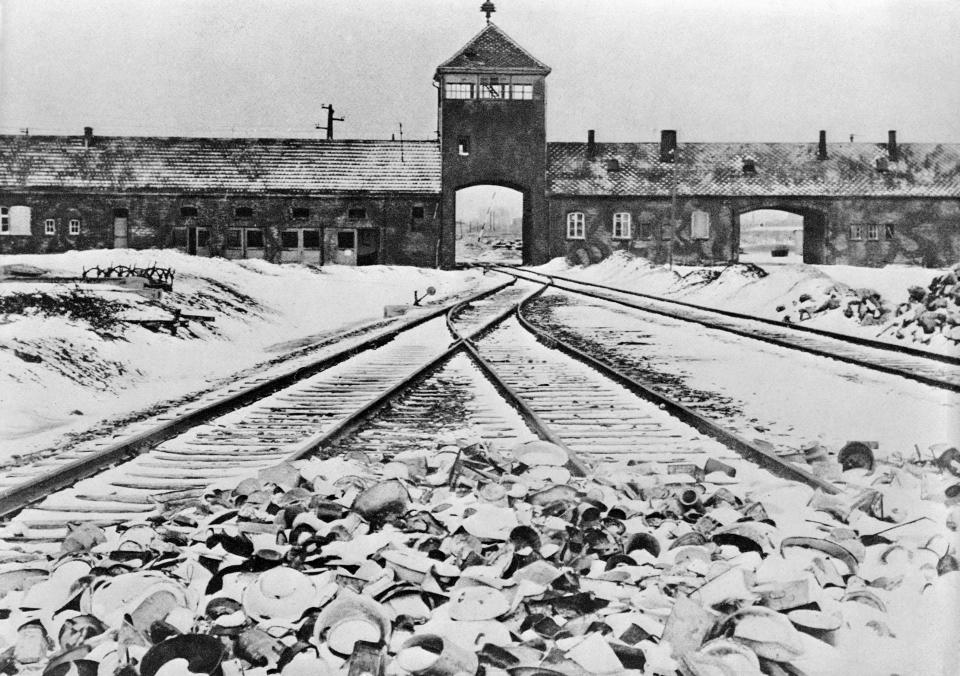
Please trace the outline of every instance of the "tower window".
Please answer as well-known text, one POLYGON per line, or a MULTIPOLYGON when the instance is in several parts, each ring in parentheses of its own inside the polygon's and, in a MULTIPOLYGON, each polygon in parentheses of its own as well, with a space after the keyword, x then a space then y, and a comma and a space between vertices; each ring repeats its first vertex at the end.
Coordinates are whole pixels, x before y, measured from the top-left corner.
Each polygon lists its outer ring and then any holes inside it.
POLYGON ((572 212, 567 215, 567 239, 581 240, 585 239, 585 215, 581 212, 572 212))
POLYGON ((480 77, 479 97, 482 99, 502 99, 507 98, 510 91, 509 84, 496 77, 480 77))
POLYGON ((613 214, 613 239, 631 239, 632 235, 632 223, 631 214, 626 212, 622 212, 613 214))
POLYGON ((367 216, 365 208, 352 208, 348 210, 348 218, 351 220, 361 220, 366 218, 367 216))
POLYGON ((458 138, 457 149, 458 147, 458 155, 463 156, 468 156, 470 153, 470 136, 463 136, 458 138))
POLYGON ((310 209, 303 207, 293 207, 292 210, 292 217, 295 219, 305 219, 309 218, 310 214, 310 209))
POLYGON ((470 99, 474 98, 473 83, 446 83, 444 95, 446 99, 470 99))
POLYGON ((253 218, 253 209, 250 207, 237 207, 235 210, 235 218, 253 218))
POLYGON ((198 215, 198 211, 197 207, 193 206, 181 206, 180 213, 181 217, 186 218, 195 217, 198 215))
POLYGON ((519 100, 532 100, 533 96, 533 86, 530 84, 512 84, 512 98, 519 100))

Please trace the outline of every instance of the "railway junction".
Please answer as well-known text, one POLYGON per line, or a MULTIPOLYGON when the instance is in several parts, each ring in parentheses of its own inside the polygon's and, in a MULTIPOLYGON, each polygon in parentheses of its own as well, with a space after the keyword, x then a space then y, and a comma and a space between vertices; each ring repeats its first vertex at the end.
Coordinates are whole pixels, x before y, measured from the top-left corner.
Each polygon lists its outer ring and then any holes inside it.
POLYGON ((917 608, 948 618, 956 595, 956 537, 960 452, 935 438, 957 407, 958 359, 915 348, 753 318, 530 269, 490 266, 482 289, 445 299, 256 374, 102 437, 7 467, 1 488, 6 666, 14 671, 184 673, 594 674, 911 673, 909 665, 940 668, 955 658, 951 642, 936 641, 913 621, 917 608), (839 419, 806 416, 754 391, 763 372, 774 389, 829 390, 835 402, 873 391, 872 405, 916 421, 878 420, 868 407, 838 406, 839 419), (834 448, 804 441, 827 429, 866 428, 874 435, 834 448), (716 365, 739 362, 743 373, 720 377, 716 365), (931 650, 919 663, 909 645, 931 650))

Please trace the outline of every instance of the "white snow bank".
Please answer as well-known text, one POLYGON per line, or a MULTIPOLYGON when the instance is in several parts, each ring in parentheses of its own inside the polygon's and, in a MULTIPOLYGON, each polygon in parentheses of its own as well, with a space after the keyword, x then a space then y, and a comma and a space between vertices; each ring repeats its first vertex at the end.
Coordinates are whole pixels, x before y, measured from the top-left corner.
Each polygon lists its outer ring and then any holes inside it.
POLYGON ((859 289, 870 289, 879 293, 886 305, 892 309, 908 299, 907 289, 912 286, 927 287, 935 277, 944 274, 946 270, 897 265, 875 268, 835 265, 784 264, 761 267, 768 275, 759 277, 751 266, 709 267, 675 266, 671 269, 624 252, 617 252, 597 265, 571 266, 564 258, 557 258, 542 266, 530 269, 710 307, 779 320, 787 315, 796 322, 800 296, 810 295, 815 305, 835 293, 841 301, 841 308, 822 313, 802 322, 805 326, 894 343, 945 354, 960 355, 960 348, 937 333, 928 344, 896 339, 894 330, 881 334, 886 325, 861 324, 856 317, 846 318, 841 310, 859 289))
POLYGON ((432 301, 496 282, 492 277, 483 278, 480 271, 443 271, 397 266, 343 267, 316 268, 297 264, 274 265, 265 261, 201 258, 167 250, 95 250, 43 255, 0 256, 0 265, 19 263, 46 268, 58 276, 79 276, 86 267, 118 265, 172 267, 176 272, 172 293, 165 293, 158 303, 103 285, 56 284, 26 280, 0 283, 0 301, 22 294, 42 294, 47 302, 82 303, 107 316, 169 316, 173 308, 192 309, 214 314, 212 323, 192 322, 175 336, 127 323, 114 323, 98 331, 85 317, 72 318, 65 312, 48 316, 37 311, 0 315, 0 460, 50 445, 62 434, 87 428, 100 420, 181 396, 294 347, 301 347, 309 336, 383 319, 383 305, 412 303, 415 292, 423 293, 430 285, 438 290, 432 301))

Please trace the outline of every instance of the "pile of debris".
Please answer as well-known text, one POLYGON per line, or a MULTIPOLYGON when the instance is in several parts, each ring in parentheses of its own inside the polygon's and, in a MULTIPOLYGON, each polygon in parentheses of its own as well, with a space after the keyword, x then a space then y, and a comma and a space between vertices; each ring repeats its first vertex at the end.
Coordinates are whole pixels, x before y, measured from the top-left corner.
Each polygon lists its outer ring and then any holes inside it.
POLYGON ((956 654, 956 637, 920 642, 923 625, 953 618, 960 585, 955 549, 960 452, 946 448, 934 464, 881 463, 858 447, 842 459, 806 448, 807 460, 842 478, 836 495, 773 477, 743 462, 710 458, 704 466, 678 468, 630 461, 606 463, 586 477, 571 476, 562 447, 531 441, 503 454, 474 439, 434 448, 286 463, 210 486, 198 503, 169 495, 155 518, 118 528, 72 527, 57 551, 44 556, 19 551, 13 540, 24 531, 8 525, 0 555, 0 671, 113 676, 384 674, 438 676, 479 673, 520 675, 647 674, 701 676, 724 674, 935 673, 956 654))
POLYGON ((960 263, 943 275, 935 277, 927 287, 913 286, 908 289, 908 300, 897 306, 893 319, 880 334, 893 331, 897 339, 928 344, 934 336, 941 335, 955 346, 960 345, 960 276, 960 263))

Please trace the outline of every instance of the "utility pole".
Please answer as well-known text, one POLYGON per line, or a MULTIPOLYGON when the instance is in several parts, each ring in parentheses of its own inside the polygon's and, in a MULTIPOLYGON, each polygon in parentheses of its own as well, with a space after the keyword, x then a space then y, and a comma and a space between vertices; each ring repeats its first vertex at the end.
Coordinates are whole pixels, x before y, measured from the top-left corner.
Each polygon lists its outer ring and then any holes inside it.
POLYGON ((334 107, 330 104, 324 104, 320 107, 327 110, 327 121, 326 126, 321 126, 319 122, 315 124, 315 128, 319 130, 326 130, 326 137, 329 141, 333 139, 333 130, 335 121, 345 121, 345 118, 341 117, 334 117, 334 107))

